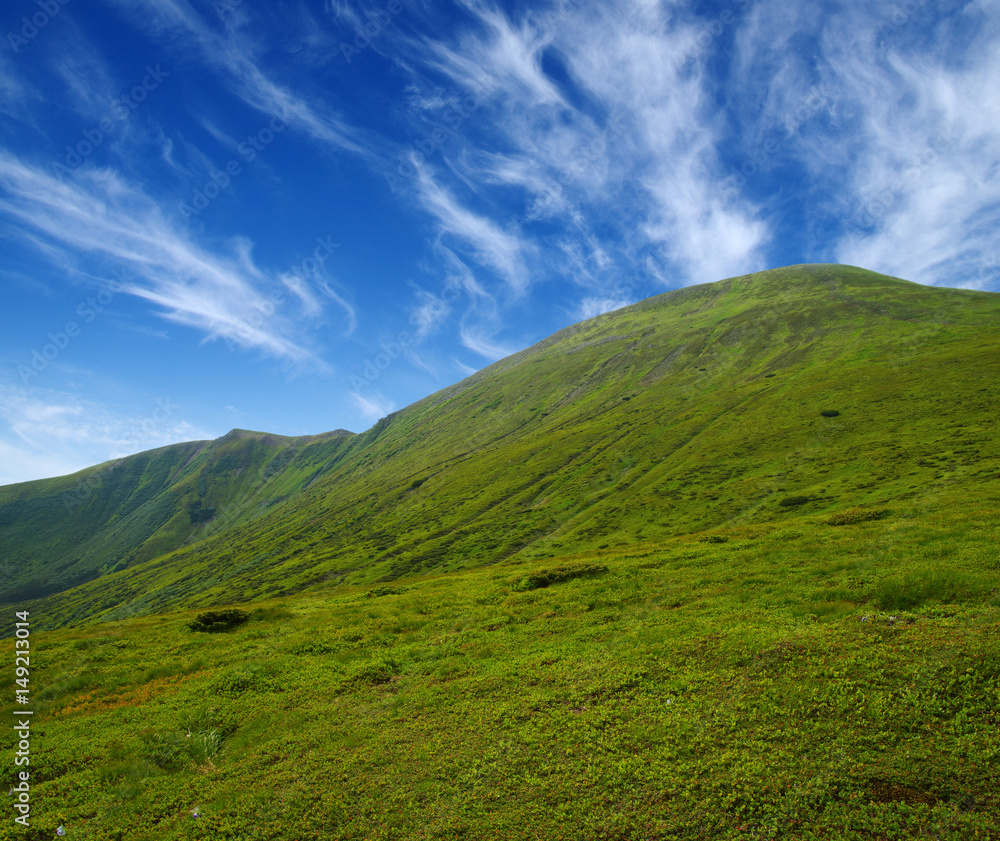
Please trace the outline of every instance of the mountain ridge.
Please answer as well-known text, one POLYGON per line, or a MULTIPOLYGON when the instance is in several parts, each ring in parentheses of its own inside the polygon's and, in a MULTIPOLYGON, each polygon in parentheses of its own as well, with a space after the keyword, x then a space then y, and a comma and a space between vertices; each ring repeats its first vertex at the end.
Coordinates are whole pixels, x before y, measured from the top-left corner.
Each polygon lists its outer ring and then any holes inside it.
MULTIPOLYGON (((997 341, 984 330, 1000 321, 1000 294, 922 286, 853 267, 822 264, 795 266, 674 290, 574 325, 378 421, 363 433, 338 431, 299 438, 235 429, 213 442, 188 442, 139 454, 113 483, 101 483, 77 507, 104 525, 86 532, 79 558, 54 560, 73 540, 48 544, 49 561, 35 561, 0 598, 15 605, 45 598, 46 610, 64 623, 153 612, 168 606, 230 603, 304 590, 375 581, 670 538, 922 497, 906 484, 904 465, 930 477, 938 473, 918 464, 948 445, 942 430, 965 415, 984 466, 961 462, 964 478, 985 482, 997 457, 985 431, 990 399, 996 400, 997 341), (912 459, 898 453, 888 426, 909 423, 919 438, 912 459), (941 407, 926 385, 928 365, 954 405, 941 407), (877 460, 883 480, 858 482, 877 460), (776 503, 798 495, 806 501, 784 508, 776 503), (131 476, 132 494, 115 494, 131 476), (875 460, 862 468, 862 449, 875 460)), ((9 547, 11 489, 32 485, 34 505, 66 491, 63 478, 0 488, 0 528, 9 547)), ((23 528, 38 534, 40 521, 27 516, 23 528)), ((7 563, 23 572, 24 554, 7 563)))

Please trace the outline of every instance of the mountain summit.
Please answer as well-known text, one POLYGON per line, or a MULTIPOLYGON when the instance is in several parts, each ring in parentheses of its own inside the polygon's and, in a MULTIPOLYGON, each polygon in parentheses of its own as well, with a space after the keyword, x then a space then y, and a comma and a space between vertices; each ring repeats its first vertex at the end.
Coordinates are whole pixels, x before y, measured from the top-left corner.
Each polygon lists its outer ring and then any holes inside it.
POLYGON ((1 597, 7 603, 44 605, 51 624, 120 618, 183 606, 226 604, 350 583, 367 583, 509 561, 615 550, 692 535, 717 536, 796 518, 830 518, 851 511, 874 516, 887 506, 936 505, 958 486, 996 495, 1000 450, 993 430, 1000 391, 1000 294, 923 286, 847 266, 804 264, 672 291, 574 325, 380 421, 362 435, 339 431, 297 438, 235 429, 216 441, 178 444, 117 460, 67 477, 0 487, 0 531, 7 574, 1 597))

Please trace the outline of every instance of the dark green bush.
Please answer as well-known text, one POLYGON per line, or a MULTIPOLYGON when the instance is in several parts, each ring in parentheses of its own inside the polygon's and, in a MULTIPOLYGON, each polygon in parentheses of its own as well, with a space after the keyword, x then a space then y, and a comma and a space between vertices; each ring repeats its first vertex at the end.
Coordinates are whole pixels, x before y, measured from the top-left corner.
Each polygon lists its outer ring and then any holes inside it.
POLYGON ((367 597, 379 597, 398 594, 404 592, 410 588, 387 586, 378 586, 369 591, 364 595, 367 597))
POLYGON ((229 609, 217 611, 209 611, 199 614, 188 626, 192 631, 207 632, 213 633, 226 631, 241 625, 249 619, 250 614, 240 609, 229 609))
POLYGON ((526 591, 543 588, 558 583, 582 577, 590 577, 607 572, 608 568, 604 565, 587 564, 573 567, 561 567, 538 571, 515 582, 512 588, 518 591, 526 591))
POLYGON ((810 501, 809 497, 800 495, 788 497, 780 501, 779 504, 782 507, 792 507, 800 505, 810 501))
POLYGON ((836 410, 825 410, 821 411, 821 415, 825 417, 836 417, 840 415, 840 412, 836 410))

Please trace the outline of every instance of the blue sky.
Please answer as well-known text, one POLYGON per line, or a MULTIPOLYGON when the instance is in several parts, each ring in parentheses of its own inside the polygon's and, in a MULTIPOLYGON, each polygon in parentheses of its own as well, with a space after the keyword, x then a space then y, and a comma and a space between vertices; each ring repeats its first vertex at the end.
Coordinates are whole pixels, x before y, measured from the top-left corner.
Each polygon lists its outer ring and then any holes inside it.
POLYGON ((214 438, 237 426, 295 436, 340 428, 362 431, 379 418, 577 321, 672 288, 799 262, 842 261, 928 284, 1000 290, 1000 2, 875 2, 572 0, 550 4, 395 0, 267 3, 245 0, 8 0, 0 14, 0 407, 0 484, 63 474, 112 458, 182 440, 214 438))

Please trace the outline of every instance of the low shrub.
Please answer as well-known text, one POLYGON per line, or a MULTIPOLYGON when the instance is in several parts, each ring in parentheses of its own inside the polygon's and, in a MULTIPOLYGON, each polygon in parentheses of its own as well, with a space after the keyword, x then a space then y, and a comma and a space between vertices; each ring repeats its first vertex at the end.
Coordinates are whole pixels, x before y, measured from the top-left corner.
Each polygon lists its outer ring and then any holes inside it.
POLYGON ((778 502, 779 506, 784 507, 792 507, 804 504, 811 500, 808 496, 797 495, 795 496, 788 497, 778 502))
POLYGON ((839 416, 840 412, 836 410, 825 410, 820 413, 823 417, 828 417, 830 418, 839 416))
POLYGON ((226 631, 241 625, 250 618, 250 614, 240 609, 228 609, 217 611, 209 611, 199 614, 188 626, 192 631, 213 633, 226 631))
POLYGON ((581 566, 552 568, 545 570, 539 570, 513 583, 513 589, 521 592, 543 588, 548 586, 577 578, 594 576, 607 572, 608 568, 604 565, 586 564, 581 566))

